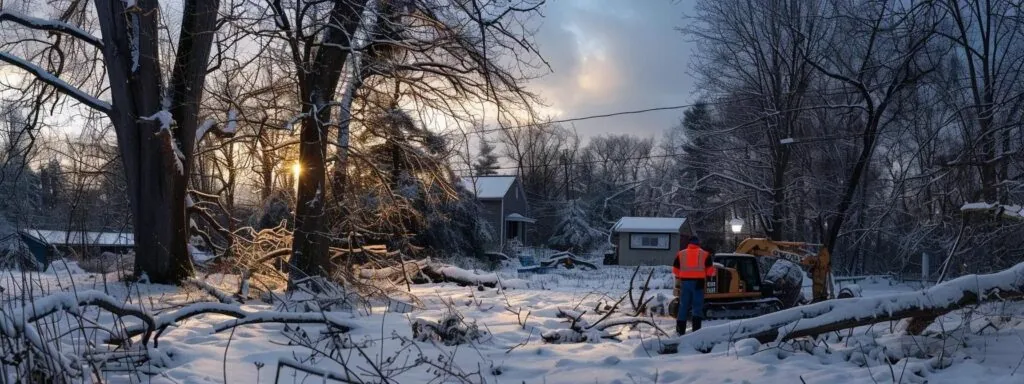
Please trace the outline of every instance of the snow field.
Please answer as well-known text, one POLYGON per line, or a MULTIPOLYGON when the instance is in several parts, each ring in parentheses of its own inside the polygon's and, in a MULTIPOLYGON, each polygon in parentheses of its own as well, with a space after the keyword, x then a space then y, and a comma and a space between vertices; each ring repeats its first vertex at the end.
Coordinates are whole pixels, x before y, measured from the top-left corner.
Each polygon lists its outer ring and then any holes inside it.
MULTIPOLYGON (((104 372, 104 383, 221 383, 323 382, 321 378, 287 367, 300 366, 311 372, 356 376, 367 382, 380 382, 378 368, 397 383, 655 383, 960 383, 965 382, 1024 383, 1024 369, 1018 369, 1024 357, 1024 309, 1018 304, 984 304, 967 317, 962 310, 945 316, 928 330, 943 335, 903 336, 897 324, 883 323, 828 335, 817 343, 805 340, 764 345, 752 339, 720 344, 706 355, 683 347, 678 354, 658 355, 656 344, 668 338, 649 325, 610 327, 614 338, 562 344, 544 343, 541 333, 568 329, 568 320, 558 317, 560 311, 584 312, 582 319, 593 324, 601 318, 593 309, 614 304, 625 293, 634 269, 623 267, 602 267, 595 271, 556 270, 546 274, 517 274, 506 269, 495 275, 505 289, 462 287, 450 283, 413 285, 413 293, 421 303, 409 313, 384 312, 385 302, 368 309, 334 312, 329 316, 353 327, 353 331, 318 341, 325 325, 254 324, 216 331, 233 318, 216 314, 201 315, 176 324, 159 336, 159 348, 149 348, 150 361, 135 370, 104 372), (460 329, 477 329, 480 334, 455 346, 434 338, 413 339, 413 324, 418 321, 436 324, 453 315, 461 318, 460 329), (330 358, 312 351, 309 346, 334 355, 330 358)), ((9 316, 19 296, 39 297, 59 292, 97 291, 155 314, 176 310, 190 302, 216 300, 199 289, 152 285, 125 286, 112 274, 105 276, 85 273, 72 263, 47 273, 26 275, 11 271, 0 278, 5 316, 9 316)), ((907 293, 914 289, 885 280, 859 282, 865 297, 907 293)), ((85 350, 83 340, 92 339, 95 351, 103 348, 101 331, 61 337, 60 344, 66 353, 85 350)), ((672 282, 669 268, 657 268, 647 295, 671 297, 672 282)), ((80 312, 111 329, 121 327, 110 314, 88 306, 80 312)), ((236 276, 213 275, 203 281, 231 293, 238 285, 236 276)), ((239 306, 243 311, 270 311, 282 309, 280 303, 269 304, 253 299, 239 306)), ((674 320, 663 316, 645 317, 666 332, 674 333, 674 320)), ((55 314, 47 327, 70 328, 76 325, 66 314, 55 314)), ((632 310, 628 297, 618 308, 625 313, 632 310)), ((642 269, 635 284, 640 285, 647 275, 642 269)), ((704 327, 723 325, 727 321, 713 321, 704 327)), ((130 328, 137 322, 126 318, 124 326, 130 328)), ((61 333, 49 330, 43 337, 61 333)))

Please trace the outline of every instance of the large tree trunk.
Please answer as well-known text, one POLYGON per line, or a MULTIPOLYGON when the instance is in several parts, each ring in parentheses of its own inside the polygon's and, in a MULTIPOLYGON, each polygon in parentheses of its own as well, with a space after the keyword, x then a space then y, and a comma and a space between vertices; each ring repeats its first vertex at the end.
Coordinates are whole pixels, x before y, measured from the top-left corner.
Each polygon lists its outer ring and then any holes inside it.
POLYGON ((1024 262, 1009 269, 989 275, 969 275, 920 291, 880 296, 830 300, 810 305, 797 307, 750 319, 739 320, 702 329, 677 339, 680 344, 687 344, 698 350, 707 351, 719 343, 754 338, 762 342, 782 341, 807 336, 815 336, 829 332, 877 323, 915 317, 936 317, 957 309, 984 302, 1001 300, 1024 295, 1024 262))
POLYGON ((153 0, 139 0, 136 9, 126 10, 124 2, 119 0, 95 0, 104 41, 103 52, 109 79, 112 102, 111 119, 117 135, 120 153, 125 170, 128 195, 132 208, 136 258, 135 272, 157 283, 176 283, 192 274, 191 259, 186 247, 188 236, 185 197, 199 109, 219 0, 194 0, 185 2, 179 43, 175 65, 171 78, 170 105, 165 105, 159 51, 157 2, 153 0), (176 124, 163 129, 160 119, 145 119, 167 109, 176 124))
MULTIPOLYGON (((328 21, 336 27, 327 29, 313 61, 310 65, 311 70, 302 77, 300 88, 300 96, 303 103, 303 114, 299 150, 301 168, 296 205, 296 229, 294 233, 292 265, 292 279, 305 275, 327 275, 331 269, 328 230, 325 205, 327 195, 326 172, 327 145, 333 105, 331 103, 334 97, 349 50, 350 39, 359 24, 360 18, 367 0, 335 0, 328 21)), ((299 68, 300 72, 306 68, 299 68)))

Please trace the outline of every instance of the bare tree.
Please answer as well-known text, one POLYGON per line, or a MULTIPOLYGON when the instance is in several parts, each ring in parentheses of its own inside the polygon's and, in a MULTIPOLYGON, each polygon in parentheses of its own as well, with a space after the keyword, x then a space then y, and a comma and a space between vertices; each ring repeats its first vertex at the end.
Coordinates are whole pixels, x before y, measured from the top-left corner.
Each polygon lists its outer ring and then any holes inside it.
POLYGON ((852 17, 849 22, 841 23, 830 40, 830 55, 817 59, 807 56, 803 58, 824 75, 852 89, 855 96, 850 106, 841 106, 842 110, 853 112, 849 122, 862 128, 857 137, 861 140, 859 153, 846 181, 833 217, 829 222, 824 244, 833 252, 844 222, 847 218, 856 193, 869 167, 880 136, 892 119, 890 109, 895 107, 907 88, 912 86, 935 69, 934 48, 930 43, 935 35, 938 18, 933 9, 927 5, 907 5, 884 2, 880 3, 849 5, 842 3, 835 3, 832 11, 852 17))
MULTIPOLYGON (((786 236, 786 221, 792 182, 791 168, 794 148, 787 141, 806 131, 805 108, 814 84, 815 71, 803 57, 818 58, 823 30, 818 3, 794 0, 772 0, 752 2, 724 2, 706 1, 699 4, 694 27, 683 30, 706 47, 701 51, 696 69, 707 89, 731 99, 732 105, 724 134, 747 133, 746 143, 757 145, 766 152, 755 155, 759 160, 742 151, 720 151, 714 155, 720 158, 739 156, 741 161, 757 160, 769 169, 757 180, 751 180, 748 186, 732 184, 732 188, 755 188, 756 193, 767 198, 765 212, 758 212, 769 238, 780 239, 786 236)), ((724 175, 713 172, 708 177, 720 178, 724 175)))
MULTIPOLYGON (((145 275, 153 282, 178 282, 192 273, 191 259, 186 248, 188 236, 186 201, 187 182, 198 124, 198 113, 217 16, 219 1, 185 1, 182 8, 180 32, 172 68, 168 69, 161 64, 160 12, 157 0, 142 0, 137 2, 95 1, 95 10, 102 38, 59 19, 40 19, 4 11, 0 19, 17 23, 26 28, 49 31, 101 52, 111 99, 109 103, 67 83, 53 73, 23 58, 4 52, 0 59, 19 68, 83 105, 107 115, 114 127, 125 171, 129 199, 131 203, 137 253, 136 272, 145 275)), ((85 12, 85 2, 74 2, 68 13, 85 12)))
POLYGON ((952 21, 939 34, 949 40, 959 53, 952 59, 962 62, 960 77, 953 80, 957 83, 967 83, 962 87, 950 88, 952 106, 957 112, 956 117, 963 126, 964 150, 947 165, 975 167, 981 180, 980 198, 990 202, 1006 202, 1010 164, 1015 158, 1020 160, 1020 148, 1013 148, 1014 131, 1019 136, 1019 122, 1024 113, 1024 101, 1021 97, 1021 79, 1017 75, 1024 67, 1024 46, 1022 22, 1017 15, 1020 5, 1010 1, 999 0, 991 1, 950 1, 941 2, 952 21))

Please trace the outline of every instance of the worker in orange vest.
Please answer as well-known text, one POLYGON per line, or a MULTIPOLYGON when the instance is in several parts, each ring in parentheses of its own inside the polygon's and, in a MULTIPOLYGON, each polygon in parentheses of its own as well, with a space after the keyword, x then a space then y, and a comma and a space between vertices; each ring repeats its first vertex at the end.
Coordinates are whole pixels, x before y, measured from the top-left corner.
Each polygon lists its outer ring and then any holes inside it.
POLYGON ((677 253, 673 266, 673 273, 677 279, 681 280, 681 288, 677 318, 677 332, 680 336, 685 334, 687 313, 692 310, 693 331, 700 330, 703 317, 703 306, 706 278, 716 276, 711 255, 700 247, 700 240, 694 235, 686 247, 677 253))

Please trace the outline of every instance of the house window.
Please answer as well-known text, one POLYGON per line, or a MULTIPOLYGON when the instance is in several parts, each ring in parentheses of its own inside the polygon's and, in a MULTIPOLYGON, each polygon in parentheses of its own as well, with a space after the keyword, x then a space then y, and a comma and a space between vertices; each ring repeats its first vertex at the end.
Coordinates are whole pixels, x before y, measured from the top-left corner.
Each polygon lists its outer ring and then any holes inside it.
POLYGON ((669 234, 639 234, 635 233, 630 235, 630 248, 635 249, 648 249, 669 250, 669 234))

